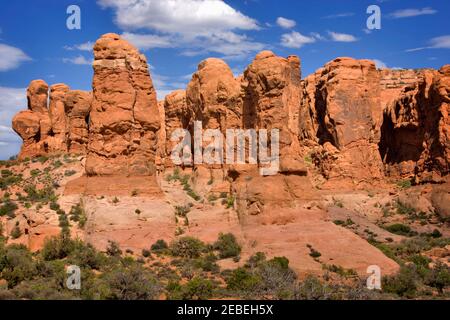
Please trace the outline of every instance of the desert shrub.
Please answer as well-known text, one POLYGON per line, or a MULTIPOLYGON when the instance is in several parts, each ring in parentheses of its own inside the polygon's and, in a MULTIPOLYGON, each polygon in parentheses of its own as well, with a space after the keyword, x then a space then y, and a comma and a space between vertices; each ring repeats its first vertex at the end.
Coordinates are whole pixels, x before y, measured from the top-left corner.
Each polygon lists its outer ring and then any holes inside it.
POLYGON ((299 283, 299 285, 294 290, 294 294, 293 298, 296 300, 319 300, 328 299, 331 294, 330 288, 323 284, 319 279, 315 277, 310 275, 306 279, 299 283))
POLYGON ((121 201, 116 197, 114 197, 114 199, 112 201, 113 204, 117 204, 121 201))
POLYGON ((0 179, 0 188, 1 190, 5 190, 10 186, 14 185, 22 181, 22 174, 16 175, 14 175, 11 171, 7 170, 2 170, 2 173, 0 179))
POLYGON ((397 186, 403 189, 407 189, 412 187, 412 183, 411 180, 410 180, 404 179, 406 180, 401 180, 397 182, 397 186))
POLYGON ((107 257, 102 253, 98 251, 90 244, 86 244, 80 241, 75 240, 73 247, 69 255, 68 260, 71 264, 77 265, 83 268, 87 268, 91 269, 100 270, 107 262, 107 257))
POLYGON ((3 252, 0 256, 0 270, 3 279, 5 279, 8 283, 8 287, 11 288, 15 287, 17 284, 26 279, 30 279, 34 276, 36 272, 36 268, 32 258, 32 255, 26 247, 22 245, 11 245, 6 247, 3 252))
POLYGON ((262 280, 260 276, 249 270, 244 268, 240 268, 233 270, 229 276, 226 280, 227 288, 234 291, 247 292, 251 293, 255 291, 261 284, 262 280))
POLYGON ((68 235, 61 234, 60 236, 51 238, 46 240, 43 247, 40 252, 40 254, 44 261, 50 261, 60 259, 64 259, 72 253, 75 248, 75 243, 68 235))
POLYGON ((397 199, 396 205, 396 209, 398 214, 405 215, 410 215, 415 213, 415 209, 414 209, 398 200, 397 199))
POLYGON ((68 177, 75 175, 77 172, 78 171, 72 170, 66 170, 64 173, 65 176, 68 177))
POLYGON ((151 251, 147 249, 142 249, 142 256, 146 258, 152 257, 151 256, 151 251))
POLYGON ((109 241, 109 244, 106 250, 106 254, 109 256, 114 257, 119 257, 122 255, 122 251, 119 246, 117 242, 113 241, 109 241))
POLYGON ((16 223, 16 224, 13 229, 12 229, 10 234, 12 239, 17 239, 21 237, 22 236, 22 232, 18 223, 16 223))
POLYGON ((396 275, 384 277, 382 280, 383 283, 382 286, 384 292, 393 293, 398 295, 402 297, 410 298, 414 298, 417 292, 419 281, 419 277, 417 273, 416 265, 402 265, 399 271, 396 275))
POLYGON ((262 263, 266 261, 266 257, 264 253, 262 252, 257 252, 257 253, 253 255, 250 257, 245 265, 245 267, 250 268, 255 268, 261 264, 262 263))
POLYGON ((289 260, 284 257, 278 257, 261 264, 258 268, 257 273, 261 279, 260 294, 274 296, 279 299, 286 299, 292 297, 294 288, 293 286, 297 280, 295 272, 289 268, 289 260))
POLYGON ((406 225, 398 223, 397 224, 393 224, 385 227, 386 230, 394 234, 405 236, 413 236, 417 234, 416 232, 412 231, 410 227, 406 225))
POLYGON ((190 237, 183 237, 176 240, 171 244, 171 252, 173 256, 181 257, 186 258, 198 258, 202 252, 205 248, 205 244, 201 241, 197 239, 190 237))
POLYGON ((220 267, 216 264, 217 258, 214 254, 210 253, 203 257, 197 258, 194 262, 194 266, 206 272, 218 273, 220 271, 220 267))
POLYGON ((56 211, 60 209, 60 205, 56 202, 51 202, 50 204, 50 208, 51 210, 56 211))
POLYGON ((37 189, 35 185, 29 185, 24 188, 24 190, 27 194, 27 196, 25 197, 20 198, 19 200, 25 201, 29 201, 33 203, 36 202, 42 202, 46 203, 51 202, 56 202, 57 198, 52 187, 51 186, 47 186, 41 189, 37 189))
POLYGON ((5 215, 11 218, 14 218, 15 216, 15 212, 18 208, 17 204, 11 200, 9 199, 3 202, 3 203, 0 207, 0 216, 5 216, 5 215))
POLYGON ((209 280, 198 277, 196 277, 191 280, 185 285, 183 286, 182 291, 182 300, 203 300, 210 299, 213 295, 215 285, 209 280))
POLYGON ((308 245, 307 247, 310 249, 310 253, 309 254, 312 258, 317 259, 320 257, 321 257, 321 253, 312 247, 313 246, 308 245))
POLYGON ((437 288, 440 293, 443 293, 444 289, 445 288, 450 286, 450 267, 447 265, 440 262, 434 266, 434 268, 426 275, 425 279, 425 283, 430 286, 436 288, 437 288))
POLYGON ((72 221, 77 222, 80 228, 83 228, 85 225, 87 221, 87 217, 84 209, 83 206, 82 202, 79 202, 77 205, 73 206, 72 207, 69 213, 70 219, 72 221))
POLYGON ((213 246, 214 250, 218 250, 220 258, 225 259, 227 258, 239 256, 241 252, 241 247, 238 243, 235 236, 233 234, 229 233, 225 234, 221 233, 219 236, 218 240, 215 242, 213 246))
POLYGON ((191 209, 190 206, 176 206, 175 208, 175 212, 176 216, 182 217, 186 217, 188 213, 189 213, 191 209))
POLYGON ((156 299, 159 295, 161 290, 161 286, 151 273, 149 271, 138 265, 132 265, 131 267, 125 268, 123 267, 117 268, 105 275, 104 280, 107 285, 107 289, 102 298, 116 300, 149 300, 156 299))
POLYGON ((151 246, 151 250, 154 252, 161 252, 168 249, 168 246, 167 242, 161 239, 159 239, 151 246))

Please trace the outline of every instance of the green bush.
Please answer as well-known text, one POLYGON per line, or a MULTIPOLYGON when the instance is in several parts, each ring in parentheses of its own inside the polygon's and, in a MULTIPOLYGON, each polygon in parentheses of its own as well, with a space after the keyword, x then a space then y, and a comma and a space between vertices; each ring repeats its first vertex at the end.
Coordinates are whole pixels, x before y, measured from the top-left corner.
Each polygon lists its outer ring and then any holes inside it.
POLYGON ((398 295, 402 297, 411 298, 415 298, 418 289, 419 277, 417 273, 417 269, 415 265, 405 265, 400 267, 400 271, 396 275, 384 277, 382 281, 383 282, 382 287, 384 292, 393 293, 398 295))
POLYGON ((397 186, 403 189, 407 189, 412 187, 412 183, 411 180, 408 180, 404 179, 406 180, 401 180, 397 182, 397 186))
POLYGON ((11 235, 10 233, 12 239, 17 239, 21 237, 22 236, 22 232, 18 224, 17 223, 11 231, 11 235))
POLYGON ((413 236, 417 234, 416 232, 412 231, 410 227, 406 225, 398 223, 397 224, 393 224, 385 227, 386 230, 394 234, 405 236, 413 236))
POLYGON ((214 289, 215 287, 213 283, 209 280, 204 279, 199 277, 196 277, 191 280, 183 287, 182 292, 182 300, 205 300, 210 299, 213 295, 214 289))
POLYGON ((183 237, 174 241, 171 245, 171 252, 173 256, 181 257, 186 258, 198 258, 205 249, 205 244, 201 241, 195 238, 189 237, 183 237))
POLYGON ((151 246, 151 250, 154 252, 161 252, 168 249, 168 246, 167 242, 161 239, 159 239, 151 246))
POLYGON ((117 242, 113 241, 109 241, 109 244, 106 250, 106 254, 112 257, 119 257, 122 255, 122 251, 119 246, 117 242))
POLYGON ((241 252, 241 247, 238 243, 235 236, 233 234, 229 233, 225 234, 221 233, 219 236, 218 240, 215 242, 213 246, 214 250, 215 250, 219 251, 219 255, 221 259, 224 259, 239 256, 241 252))
POLYGON ((118 268, 105 275, 104 280, 107 286, 106 294, 105 292, 103 299, 118 300, 151 300, 155 299, 160 295, 161 287, 159 283, 149 271, 138 265, 133 265, 127 268, 123 267, 118 268))
POLYGON ((25 246, 21 245, 11 245, 3 249, 3 253, 0 254, 0 271, 3 279, 5 279, 8 283, 8 288, 13 288, 22 281, 27 279, 31 279, 36 273, 36 267, 33 261, 31 254, 25 246))
POLYGON ((3 202, 2 206, 0 206, 0 216, 5 216, 5 215, 11 218, 14 218, 15 216, 15 212, 18 208, 17 204, 11 200, 9 199, 7 199, 7 200, 3 202))
POLYGON ((67 178, 68 177, 75 175, 77 172, 78 171, 72 170, 66 170, 64 174, 67 178))
POLYGON ((450 285, 450 267, 440 262, 434 266, 434 268, 427 275, 425 278, 425 283, 430 286, 438 289, 438 290, 441 294, 444 292, 444 288, 449 287, 450 285))
POLYGON ((261 283, 261 277, 256 274, 246 269, 242 268, 239 268, 232 271, 230 275, 226 280, 227 286, 228 289, 237 291, 250 292, 254 291, 261 283))

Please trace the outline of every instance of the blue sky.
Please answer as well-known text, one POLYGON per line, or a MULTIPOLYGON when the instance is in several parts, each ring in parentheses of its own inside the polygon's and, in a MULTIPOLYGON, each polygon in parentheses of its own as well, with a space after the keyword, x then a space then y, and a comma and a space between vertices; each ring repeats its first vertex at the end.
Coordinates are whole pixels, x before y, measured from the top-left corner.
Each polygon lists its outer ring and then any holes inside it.
POLYGON ((236 75, 242 72, 259 50, 269 49, 282 56, 293 54, 301 56, 303 77, 310 74, 327 62, 339 56, 374 59, 380 67, 403 68, 439 67, 450 62, 450 26, 448 18, 450 2, 446 0, 427 1, 411 0, 327 0, 319 1, 278 0, 110 0, 0 0, 0 159, 5 159, 19 151, 21 140, 10 129, 12 116, 18 111, 26 108, 26 87, 32 79, 43 79, 50 84, 63 82, 75 89, 90 90, 92 79, 92 45, 100 35, 110 32, 122 34, 145 53, 151 66, 151 73, 160 98, 172 90, 185 87, 200 61, 208 57, 218 57, 226 60, 236 75), (81 30, 68 30, 66 26, 68 16, 66 12, 68 5, 78 5, 81 10, 81 30), (369 16, 366 12, 368 5, 378 5, 381 10, 381 30, 367 30, 366 21, 369 16))

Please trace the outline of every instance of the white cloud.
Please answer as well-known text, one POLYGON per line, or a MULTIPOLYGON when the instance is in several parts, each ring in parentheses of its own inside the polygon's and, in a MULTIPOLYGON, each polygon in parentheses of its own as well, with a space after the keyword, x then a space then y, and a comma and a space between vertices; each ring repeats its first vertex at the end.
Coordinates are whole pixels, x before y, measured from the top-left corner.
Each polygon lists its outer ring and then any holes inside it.
POLYGON ((278 26, 279 26, 286 29, 290 29, 296 26, 296 22, 293 20, 288 19, 283 17, 278 17, 276 23, 277 21, 278 26))
POLYGON ((450 49, 450 35, 446 35, 444 36, 436 37, 430 40, 430 47, 433 48, 441 48, 450 49))
POLYGON ((281 38, 281 45, 285 47, 292 48, 301 48, 303 45, 316 42, 316 39, 312 37, 305 36, 298 32, 294 31, 292 32, 287 34, 283 34, 281 38))
POLYGON ((387 68, 386 62, 385 64, 383 61, 382 61, 378 59, 372 59, 375 63, 375 64, 378 69, 383 69, 387 68))
POLYGON ((405 52, 414 52, 423 50, 428 49, 450 49, 450 35, 445 35, 443 36, 435 37, 428 41, 429 45, 429 46, 414 48, 405 50, 405 52))
POLYGON ((126 32, 122 34, 122 37, 130 42, 135 46, 141 50, 145 50, 153 48, 167 48, 174 47, 175 45, 170 37, 166 36, 162 36, 147 34, 138 34, 126 32))
POLYGON ((322 17, 322 19, 328 19, 341 18, 350 17, 355 15, 355 13, 351 12, 344 12, 346 13, 342 13, 334 14, 322 17))
POLYGON ((94 43, 90 41, 84 43, 72 46, 64 46, 64 49, 70 51, 76 50, 83 51, 93 51, 94 43))
POLYGON ((116 9, 116 23, 122 28, 127 30, 146 28, 162 32, 188 34, 192 35, 213 33, 218 31, 238 29, 247 30, 254 30, 259 28, 256 21, 234 9, 223 1, 219 0, 173 0, 169 1, 153 0, 130 1, 126 0, 97 0, 102 7, 110 7, 116 9))
POLYGON ((112 8, 115 12, 115 21, 118 26, 125 31, 124 35, 142 49, 146 49, 160 47, 165 48, 170 47, 182 49, 182 54, 188 56, 200 55, 212 52, 221 54, 223 58, 232 59, 243 58, 250 54, 263 49, 265 45, 254 41, 241 32, 260 29, 257 21, 236 10, 223 1, 219 0, 173 0, 169 1, 149 0, 132 1, 128 0, 97 0, 103 8, 112 8), (151 34, 142 33, 143 29, 151 30, 151 34), (140 30, 139 34, 133 33, 134 30, 140 30))
POLYGON ((21 49, 4 44, 0 44, 0 71, 6 71, 14 69, 18 67, 23 62, 32 60, 32 59, 21 50, 21 49))
POLYGON ((20 148, 21 142, 20 138, 12 129, 12 119, 15 114, 21 110, 27 110, 26 88, 16 88, 2 87, 0 86, 0 144, 2 147, 0 149, 0 159, 7 159, 11 156, 17 154, 20 148))
POLYGON ((354 42, 358 40, 356 37, 350 34, 340 33, 329 31, 331 32, 328 32, 330 36, 332 41, 341 42, 354 42))
POLYGON ((94 60, 89 60, 85 57, 80 55, 79 56, 72 58, 64 58, 62 59, 64 63, 69 63, 77 65, 92 65, 93 61, 94 60))
POLYGON ((414 17, 424 15, 431 15, 437 13, 437 10, 434 9, 430 7, 425 7, 427 8, 417 9, 407 9, 397 10, 389 15, 393 18, 403 18, 414 17))

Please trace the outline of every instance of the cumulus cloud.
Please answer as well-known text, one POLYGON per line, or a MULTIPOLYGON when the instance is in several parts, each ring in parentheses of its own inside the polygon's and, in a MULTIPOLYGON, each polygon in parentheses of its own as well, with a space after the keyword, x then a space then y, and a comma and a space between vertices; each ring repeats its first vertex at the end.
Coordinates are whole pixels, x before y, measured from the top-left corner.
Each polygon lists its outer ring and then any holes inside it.
POLYGON ((309 37, 304 35, 298 32, 294 31, 292 32, 287 34, 283 34, 281 40, 281 45, 285 47, 292 48, 300 48, 306 44, 313 43, 317 40, 313 37, 309 37))
POLYGON ((115 21, 122 29, 135 29, 146 28, 163 32, 189 34, 193 35, 213 33, 218 31, 238 29, 247 30, 254 30, 259 28, 256 20, 249 17, 236 10, 221 0, 173 0, 169 1, 151 0, 129 1, 131 0, 98 0, 98 3, 105 8, 109 7, 115 9, 116 15, 115 21))
POLYGON ((141 50, 145 50, 153 48, 167 48, 174 47, 175 44, 172 42, 170 37, 166 36, 162 36, 147 34, 139 34, 127 32, 121 34, 123 38, 130 42, 135 46, 141 50))
POLYGON ((143 50, 158 47, 166 48, 170 47, 182 49, 182 54, 189 56, 204 54, 212 52, 222 54, 224 58, 241 58, 256 51, 263 49, 265 45, 254 41, 242 32, 253 30, 259 30, 260 28, 257 21, 236 10, 222 0, 173 0, 169 1, 151 0, 141 0, 137 1, 125 0, 98 0, 99 5, 104 8, 112 8, 115 13, 115 23, 124 31, 124 36, 143 50), (147 30, 152 33, 146 34, 142 31, 147 30))
POLYGON ((296 26, 296 22, 293 20, 288 19, 283 17, 278 17, 276 23, 277 21, 277 25, 281 27, 286 29, 290 29, 296 26))
POLYGON ((398 10, 390 14, 390 17, 398 19, 399 18, 403 18, 414 17, 424 15, 432 15, 437 13, 437 10, 434 9, 430 7, 424 7, 426 8, 418 9, 406 9, 398 10))
POLYGON ((21 50, 21 49, 4 44, 0 44, 0 72, 15 69, 22 63, 32 59, 21 50))
POLYGON ((78 65, 92 65, 93 61, 94 60, 90 60, 85 57, 81 55, 76 56, 78 57, 68 58, 64 58, 62 59, 64 63, 68 63, 78 65))
POLYGON ((354 42, 358 40, 356 37, 350 34, 340 33, 330 31, 328 33, 332 41, 341 42, 354 42))
POLYGON ((26 88, 16 88, 2 87, 0 86, 0 146, 1 144, 0 153, 0 159, 7 159, 11 156, 17 154, 20 148, 21 142, 20 138, 11 128, 12 124, 11 122, 14 115, 21 110, 26 109, 27 103, 26 92, 26 88))

